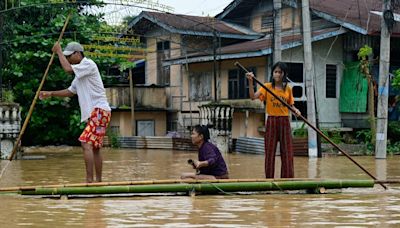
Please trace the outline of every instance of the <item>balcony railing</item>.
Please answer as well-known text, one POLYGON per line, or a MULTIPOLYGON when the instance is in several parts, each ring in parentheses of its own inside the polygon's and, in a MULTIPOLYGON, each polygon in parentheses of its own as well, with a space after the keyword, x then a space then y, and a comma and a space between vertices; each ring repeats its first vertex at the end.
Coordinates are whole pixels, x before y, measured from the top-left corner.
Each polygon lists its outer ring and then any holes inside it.
MULTIPOLYGON (((167 98, 166 94, 165 87, 156 86, 152 85, 148 86, 139 86, 135 85, 134 90, 135 109, 167 109, 167 98)), ((113 108, 126 109, 130 109, 131 105, 130 98, 130 86, 118 86, 106 88, 107 97, 108 101, 113 108)))

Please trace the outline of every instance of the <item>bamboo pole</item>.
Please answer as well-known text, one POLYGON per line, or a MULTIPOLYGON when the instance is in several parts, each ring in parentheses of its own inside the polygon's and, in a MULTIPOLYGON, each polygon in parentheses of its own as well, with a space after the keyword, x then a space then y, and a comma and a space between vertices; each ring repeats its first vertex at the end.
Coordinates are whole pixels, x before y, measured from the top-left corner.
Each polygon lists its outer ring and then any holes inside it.
POLYGON ((108 186, 92 187, 72 187, 50 188, 38 188, 19 191, 23 195, 76 195, 111 194, 142 193, 182 193, 199 192, 205 194, 215 194, 219 193, 244 191, 248 192, 265 191, 299 190, 310 190, 322 188, 328 189, 355 188, 362 188, 373 187, 375 183, 373 180, 320 180, 301 181, 295 180, 275 181, 250 182, 236 182, 220 183, 216 182, 184 183, 157 184, 147 185, 108 186))
MULTIPOLYGON (((297 116, 304 121, 307 125, 313 129, 333 146, 343 154, 361 169, 369 176, 374 180, 377 181, 377 178, 374 176, 367 170, 356 161, 346 152, 342 149, 324 134, 316 127, 309 122, 306 118, 301 115, 297 116)), ((269 93, 273 96, 289 109, 291 111, 295 114, 295 110, 281 98, 275 94, 255 77, 252 78, 269 93)), ((243 66, 238 62, 235 62, 234 65, 238 67, 244 71, 248 73, 249 71, 243 66)), ((383 183, 379 182, 376 183, 380 184, 386 191, 387 188, 383 183)))
MULTIPOLYGON (((33 190, 39 188, 53 188, 76 187, 96 187, 113 186, 136 185, 148 185, 171 184, 180 184, 185 183, 190 184, 213 183, 235 183, 258 182, 262 183, 265 182, 272 182, 274 183, 296 181, 299 182, 307 182, 311 181, 322 182, 333 180, 331 179, 326 179, 304 178, 291 178, 269 179, 260 179, 257 178, 253 179, 227 179, 205 180, 183 179, 150 180, 138 181, 107 182, 89 183, 56 184, 54 185, 22 186, 12 187, 6 187, 0 188, 0 192, 13 192, 27 190, 33 190)), ((385 181, 375 181, 375 183, 385 183, 385 181)), ((389 183, 394 183, 395 180, 393 180, 389 183)), ((397 183, 400 183, 399 179, 397 183)))
POLYGON ((177 179, 155 180, 133 181, 111 182, 84 183, 61 184, 51 185, 28 186, 8 187, 0 188, 0 192, 3 191, 9 191, 28 190, 38 188, 49 188, 72 187, 85 187, 104 186, 127 185, 142 185, 163 184, 186 183, 220 183, 243 182, 258 182, 273 181, 296 180, 312 180, 310 179, 293 178, 291 179, 227 179, 205 180, 183 179, 177 179))
MULTIPOLYGON (((55 57, 55 53, 53 52, 47 67, 43 76, 40 84, 37 90, 34 98, 29 110, 27 117, 26 117, 21 130, 17 139, 15 143, 11 154, 9 157, 9 161, 12 161, 14 156, 16 152, 21 139, 25 131, 28 124, 34 108, 38 98, 41 90, 47 77, 50 67, 52 64, 55 57)), ((63 36, 69 21, 72 14, 72 11, 70 11, 67 17, 61 32, 59 35, 58 42, 60 42, 63 36)))

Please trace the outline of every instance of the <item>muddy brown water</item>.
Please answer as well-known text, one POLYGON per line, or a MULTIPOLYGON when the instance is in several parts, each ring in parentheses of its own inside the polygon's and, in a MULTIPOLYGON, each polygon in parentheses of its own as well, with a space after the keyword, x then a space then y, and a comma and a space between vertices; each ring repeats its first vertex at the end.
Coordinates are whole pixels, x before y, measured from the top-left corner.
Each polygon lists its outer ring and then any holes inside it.
MULTIPOLYGON (((358 189, 344 189, 340 191, 328 191, 328 194, 278 193, 251 195, 182 196, 149 196, 93 198, 56 199, 0 193, 0 227, 166 227, 304 227, 308 226, 319 227, 400 227, 400 185, 389 185, 389 190, 384 190, 377 184, 374 188, 358 189)), ((114 149, 103 149, 104 169, 103 176, 104 181, 126 181, 160 179, 178 179, 181 172, 190 172, 192 168, 185 162, 190 158, 196 158, 196 152, 189 152, 161 150, 114 149)), ((84 181, 84 166, 81 151, 77 148, 62 149, 55 148, 35 151, 34 155, 46 155, 46 160, 15 160, 10 163, 0 181, 0 187, 10 187, 14 186, 79 183, 84 181)), ((370 178, 344 156, 331 156, 312 160, 305 157, 295 157, 295 176, 301 178, 368 179, 370 178)), ((231 178, 263 178, 263 155, 236 154, 225 154, 231 178)), ((390 156, 385 160, 377 160, 373 157, 363 156, 353 158, 379 179, 400 179, 399 156, 390 156)), ((8 161, 0 161, 0 169, 4 168, 8 161)), ((278 161, 276 170, 280 170, 278 161)))

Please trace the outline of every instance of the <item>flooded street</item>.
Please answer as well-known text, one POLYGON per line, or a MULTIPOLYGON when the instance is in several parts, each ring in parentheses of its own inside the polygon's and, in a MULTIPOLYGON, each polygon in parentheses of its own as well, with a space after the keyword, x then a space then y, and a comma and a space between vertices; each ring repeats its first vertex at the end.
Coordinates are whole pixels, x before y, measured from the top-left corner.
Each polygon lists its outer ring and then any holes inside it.
MULTIPOLYGON (((24 196, 0 193, 0 227, 14 227, 18 226, 33 227, 144 227, 299 227, 311 226, 348 227, 372 226, 387 227, 400 226, 400 185, 391 185, 387 192, 377 184, 375 188, 355 189, 347 189, 320 194, 298 194, 276 193, 260 195, 238 195, 234 194, 211 196, 149 196, 65 199, 54 199, 24 196)), ((189 152, 162 150, 103 149, 104 164, 103 181, 129 181, 159 179, 178 179, 182 172, 190 172, 191 168, 186 163, 187 159, 197 157, 196 152, 189 152)), ((0 181, 0 187, 9 187, 27 185, 37 185, 79 183, 84 181, 84 165, 82 155, 79 147, 59 152, 40 152, 33 155, 46 155, 45 160, 15 160, 10 163, 0 181)), ((310 160, 305 157, 295 157, 295 177, 300 178, 368 179, 366 174, 344 156, 310 160)), ((264 160, 262 155, 234 154, 225 155, 231 178, 264 178, 263 168, 264 160)), ((353 158, 379 179, 400 179, 399 157, 390 157, 386 160, 376 160, 373 156, 353 158)), ((0 168, 4 168, 8 161, 1 161, 0 168)))

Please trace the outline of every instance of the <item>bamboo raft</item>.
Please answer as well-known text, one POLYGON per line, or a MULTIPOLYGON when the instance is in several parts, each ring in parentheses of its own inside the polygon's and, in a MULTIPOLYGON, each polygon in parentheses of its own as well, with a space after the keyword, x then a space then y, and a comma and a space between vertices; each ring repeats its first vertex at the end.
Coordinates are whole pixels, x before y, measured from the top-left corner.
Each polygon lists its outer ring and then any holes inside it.
POLYGON ((139 181, 113 182, 87 183, 56 185, 32 186, 11 187, 7 188, 0 188, 0 192, 15 192, 22 195, 59 196, 66 196, 89 195, 96 196, 120 194, 187 194, 192 195, 198 193, 205 195, 223 194, 239 192, 243 192, 256 193, 274 191, 299 190, 306 190, 306 192, 319 193, 323 193, 328 189, 359 188, 372 188, 377 181, 371 180, 346 180, 324 179, 224 179, 222 180, 161 180, 139 181))

